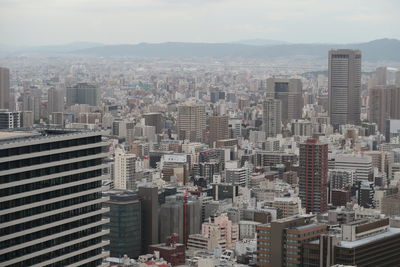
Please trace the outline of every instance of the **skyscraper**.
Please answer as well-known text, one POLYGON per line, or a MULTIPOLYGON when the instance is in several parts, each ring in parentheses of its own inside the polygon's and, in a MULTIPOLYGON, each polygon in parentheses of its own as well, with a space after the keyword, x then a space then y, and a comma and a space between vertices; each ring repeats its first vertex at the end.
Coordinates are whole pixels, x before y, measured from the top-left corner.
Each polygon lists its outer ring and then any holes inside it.
POLYGON ((142 221, 142 249, 145 254, 148 250, 150 245, 159 243, 159 233, 158 229, 159 221, 159 201, 158 190, 157 186, 149 185, 146 184, 138 187, 138 194, 141 199, 142 221))
POLYGON ((369 99, 368 120, 377 124, 378 128, 381 133, 385 133, 386 129, 386 121, 390 119, 400 119, 400 86, 377 86, 369 89, 369 99))
POLYGON ((197 104, 187 104, 178 106, 178 136, 180 140, 188 140, 192 142, 203 142, 204 138, 204 134, 206 129, 206 122, 205 105, 197 104))
POLYGON ((1 67, 0 68, 0 109, 9 109, 9 105, 10 91, 9 93, 10 86, 9 69, 1 67))
POLYGON ((262 119, 263 123, 262 128, 263 126, 263 130, 266 134, 266 137, 276 137, 276 135, 281 133, 281 102, 282 101, 271 98, 267 98, 263 103, 263 114, 262 119))
POLYGON ((136 188, 136 175, 135 177, 136 169, 136 164, 137 158, 135 154, 129 153, 125 153, 123 149, 117 148, 115 152, 115 163, 114 167, 115 169, 114 174, 115 178, 114 183, 114 188, 118 189, 122 189, 135 190, 136 188))
POLYGON ((109 248, 111 257, 120 257, 126 254, 129 258, 136 258, 141 255, 142 250, 141 245, 141 233, 142 229, 141 224, 141 201, 138 197, 137 193, 126 190, 114 190, 103 192, 103 196, 111 198, 103 205, 110 208, 109 212, 103 215, 104 218, 109 218, 110 221, 107 225, 111 233, 103 238, 111 240, 109 248))
POLYGON ((49 115, 53 113, 54 112, 63 112, 64 110, 64 97, 62 89, 51 87, 48 91, 48 101, 47 105, 48 113, 49 115))
POLYGON ((350 124, 360 124, 361 100, 360 101, 361 85, 361 52, 358 50, 338 49, 340 50, 330 50, 329 53, 328 79, 329 95, 329 113, 331 120, 331 124, 337 129, 339 125, 350 124))
POLYGON ((78 266, 97 266, 101 264, 103 258, 109 255, 101 249, 110 243, 101 239, 103 235, 108 234, 108 230, 102 230, 102 225, 109 221, 102 219, 102 214, 108 210, 101 207, 106 198, 102 198, 102 181, 105 177, 101 171, 109 165, 103 163, 103 159, 109 155, 102 150, 108 144, 102 141, 100 132, 53 130, 28 132, 24 131, 12 132, 0 132, 0 178, 1 182, 0 209, 0 225, 1 233, 0 266, 65 266, 69 265, 78 266))
POLYGON ((67 105, 82 104, 87 104, 91 106, 99 106, 100 104, 100 90, 96 85, 85 83, 78 83, 78 84, 72 87, 68 87, 66 93, 67 101, 67 105))
POLYGON ((304 143, 300 143, 299 173, 299 195, 302 201, 302 205, 306 210, 307 212, 322 213, 327 210, 327 196, 328 162, 328 145, 324 143, 321 143, 317 140, 313 139, 309 139, 304 143))
POLYGON ((209 142, 211 146, 218 140, 228 139, 229 137, 229 121, 227 116, 212 116, 210 117, 209 118, 209 142))
POLYGON ((267 96, 273 98, 277 99, 281 101, 281 113, 282 121, 285 123, 289 122, 294 119, 301 119, 302 115, 303 101, 301 100, 302 96, 302 83, 300 79, 288 79, 269 78, 267 81, 267 96))
POLYGON ((145 120, 145 125, 148 126, 154 126, 156 134, 160 134, 161 133, 163 128, 162 115, 161 113, 157 113, 153 112, 155 113, 148 113, 143 115, 145 120))

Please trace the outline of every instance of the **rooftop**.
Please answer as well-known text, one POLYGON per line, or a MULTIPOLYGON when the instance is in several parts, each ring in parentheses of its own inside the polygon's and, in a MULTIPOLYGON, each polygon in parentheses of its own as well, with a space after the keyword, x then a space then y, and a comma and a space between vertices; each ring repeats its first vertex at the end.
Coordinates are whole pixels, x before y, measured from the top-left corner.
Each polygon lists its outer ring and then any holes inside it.
POLYGON ((353 248, 368 244, 379 240, 382 239, 394 236, 400 234, 400 228, 391 228, 386 232, 385 232, 372 236, 367 237, 359 240, 353 241, 341 241, 338 245, 338 246, 346 248, 353 248))

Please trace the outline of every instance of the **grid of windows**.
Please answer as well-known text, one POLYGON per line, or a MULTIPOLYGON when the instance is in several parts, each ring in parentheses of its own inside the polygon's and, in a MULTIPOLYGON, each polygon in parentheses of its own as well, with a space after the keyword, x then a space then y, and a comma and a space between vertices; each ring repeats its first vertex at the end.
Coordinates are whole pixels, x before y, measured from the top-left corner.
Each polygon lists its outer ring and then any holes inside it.
MULTIPOLYGON (((0 205, 0 236, 2 240, 0 244, 0 266, 29 266, 37 264, 49 266, 63 266, 72 264, 102 254, 102 236, 108 232, 102 230, 102 215, 106 210, 102 209, 101 179, 103 162, 102 155, 96 156, 104 152, 103 146, 88 148, 79 146, 101 142, 101 135, 91 133, 87 134, 83 133, 76 134, 73 140, 68 132, 60 132, 56 141, 51 137, 41 136, 30 137, 22 143, 20 138, 15 143, 15 147, 5 148, 0 144, 0 158, 3 158, 0 168, 3 174, 0 178, 0 184, 5 185, 0 191, 1 200, 0 205), (72 151, 33 157, 29 157, 30 153, 42 152, 75 146, 72 151), (56 258, 86 248, 91 250, 80 253, 57 262, 56 258), (23 159, 18 160, 14 158, 8 161, 4 158, 18 155, 25 155, 23 159), (74 163, 60 164, 62 160, 73 159, 74 163), (93 156, 97 158, 80 160, 80 157, 93 156), (31 167, 31 170, 18 171, 23 167, 31 167), (46 167, 42 169, 40 164, 45 163, 46 167), (38 139, 41 144, 34 144, 38 139), (48 252, 53 246, 55 250, 48 252)), ((97 266, 101 264, 101 259, 97 259, 85 264, 85 266, 97 266)), ((54 130, 48 134, 54 134, 54 130)))

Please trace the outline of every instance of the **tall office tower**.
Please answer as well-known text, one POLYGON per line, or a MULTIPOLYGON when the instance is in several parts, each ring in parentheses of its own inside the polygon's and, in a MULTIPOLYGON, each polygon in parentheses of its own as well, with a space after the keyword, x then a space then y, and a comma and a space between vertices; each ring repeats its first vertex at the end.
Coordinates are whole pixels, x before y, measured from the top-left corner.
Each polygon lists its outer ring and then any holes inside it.
POLYGON ((107 218, 111 221, 105 226, 110 230, 110 234, 103 237, 110 240, 110 246, 105 248, 110 251, 110 256, 119 258, 123 255, 126 255, 131 258, 138 258, 141 254, 142 250, 141 245, 141 201, 137 194, 131 191, 125 190, 111 190, 103 193, 103 195, 111 198, 103 204, 105 207, 109 207, 110 211, 104 214, 102 218, 107 218))
POLYGON ((34 118, 33 113, 32 111, 25 111, 21 112, 20 116, 21 122, 20 120, 21 126, 21 127, 25 128, 29 128, 33 126, 34 122, 34 118))
POLYGON ((141 199, 142 207, 142 253, 146 253, 149 249, 149 245, 156 244, 159 242, 159 227, 158 229, 159 221, 159 201, 158 190, 157 186, 149 185, 146 184, 138 187, 138 194, 141 199))
POLYGON ((358 50, 353 50, 341 49, 339 50, 330 50, 329 53, 328 79, 329 95, 329 114, 331 119, 331 123, 335 129, 338 129, 339 125, 349 124, 353 124, 357 125, 360 124, 361 98, 360 94, 361 92, 361 52, 358 50))
POLYGON ((10 71, 9 69, 0 67, 0 109, 9 109, 10 107, 10 71))
POLYGON ((10 99, 10 91, 9 93, 10 88, 10 84, 9 69, 1 67, 0 68, 0 109, 9 109, 10 107, 9 103, 10 99))
POLYGON ((319 239, 321 235, 327 232, 327 225, 315 223, 313 221, 313 216, 306 216, 296 216, 275 220, 268 224, 256 225, 257 237, 257 266, 263 267, 288 266, 302 266, 303 260, 301 252, 305 243, 314 241, 319 239))
POLYGON ((20 112, 15 111, 13 112, 6 110, 0 110, 0 129, 7 129, 20 128, 21 126, 21 116, 20 112))
POLYGON ((377 67, 374 74, 374 79, 375 85, 382 86, 386 86, 387 84, 387 67, 377 67))
POLYGON ((209 118, 209 140, 210 146, 213 146, 214 142, 218 140, 228 139, 229 137, 229 120, 227 116, 212 116, 210 117, 209 118))
POLYGON ((377 86, 369 89, 369 100, 368 119, 369 121, 377 124, 378 128, 381 133, 385 133, 386 129, 386 121, 390 119, 400 119, 400 86, 377 86))
POLYGON ((282 101, 271 98, 266 98, 268 99, 263 102, 263 114, 262 119, 263 123, 262 128, 263 126, 263 130, 266 134, 266 137, 276 137, 278 133, 279 135, 281 132, 281 102, 282 101))
POLYGON ((148 113, 143 115, 145 120, 145 125, 148 126, 154 126, 156 134, 158 134, 162 133, 163 128, 162 115, 161 113, 148 113))
POLYGON ((186 219, 184 219, 185 214, 183 201, 177 200, 169 200, 169 201, 161 205, 159 213, 159 226, 160 240, 165 240, 170 234, 177 233, 179 236, 179 242, 184 244, 185 240, 185 235, 187 239, 190 234, 196 234, 200 233, 201 225, 201 204, 199 200, 188 200, 186 208, 186 219), (184 224, 186 221, 186 230, 184 224))
POLYGON ((39 120, 40 118, 40 97, 37 96, 32 94, 29 90, 22 95, 22 111, 31 111, 33 112, 34 120, 39 120))
POLYGON ((96 85, 85 83, 78 83, 78 84, 72 87, 68 87, 66 91, 67 103, 68 107, 69 106, 76 104, 87 104, 91 106, 99 106, 100 104, 100 90, 96 85))
POLYGON ((302 112, 304 101, 302 101, 302 83, 300 79, 288 79, 268 78, 267 81, 267 97, 275 98, 281 101, 281 113, 282 121, 285 123, 289 122, 294 119, 302 119, 302 112))
POLYGON ((48 101, 47 106, 48 114, 50 114, 54 112, 63 112, 64 110, 64 97, 63 90, 58 88, 51 87, 48 91, 48 101))
POLYGON ((203 142, 204 138, 204 134, 206 129, 206 122, 205 105, 197 104, 187 104, 178 106, 178 135, 180 140, 188 140, 192 142, 203 142))
POLYGON ((396 86, 400 86, 400 71, 397 71, 395 74, 395 84, 396 86))
POLYGON ((137 155, 130 153, 126 153, 122 148, 117 148, 115 152, 114 176, 114 188, 121 189, 136 190, 136 169, 137 155))
POLYGON ((102 226, 109 221, 102 219, 102 214, 109 210, 101 207, 106 198, 102 198, 102 181, 105 177, 101 171, 109 166, 102 161, 109 155, 102 150, 109 144, 102 142, 101 132, 54 130, 36 131, 0 132, 0 177, 1 183, 0 210, 0 249, 0 266, 99 266, 104 258, 110 254, 101 249, 110 243, 101 239, 103 235, 108 234, 108 230, 102 230, 102 226))
POLYGON ((309 139, 304 143, 300 143, 299 173, 299 195, 302 201, 302 205, 306 210, 307 212, 318 213, 324 213, 327 209, 327 199, 328 165, 328 144, 322 143, 314 139, 309 139))

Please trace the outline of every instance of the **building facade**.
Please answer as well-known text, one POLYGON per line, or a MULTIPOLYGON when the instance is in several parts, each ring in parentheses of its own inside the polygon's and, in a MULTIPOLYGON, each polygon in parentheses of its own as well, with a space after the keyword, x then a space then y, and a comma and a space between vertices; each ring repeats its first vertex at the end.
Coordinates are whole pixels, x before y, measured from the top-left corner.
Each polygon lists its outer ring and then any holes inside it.
POLYGON ((108 198, 102 198, 102 179, 106 178, 101 171, 109 165, 102 162, 108 155, 104 148, 108 143, 102 141, 101 132, 91 132, 55 130, 47 130, 40 132, 0 132, 0 175, 1 179, 0 216, 1 239, 0 240, 0 266, 59 266, 74 265, 97 266, 101 264, 103 258, 110 254, 102 250, 109 242, 101 238, 110 232, 101 228, 109 220, 102 220, 102 214, 109 210, 101 205, 108 198))
POLYGON ((329 105, 329 115, 331 120, 331 124, 336 128, 340 125, 351 124, 360 125, 361 101, 361 52, 357 50, 338 49, 340 50, 329 50, 328 75, 329 105))

